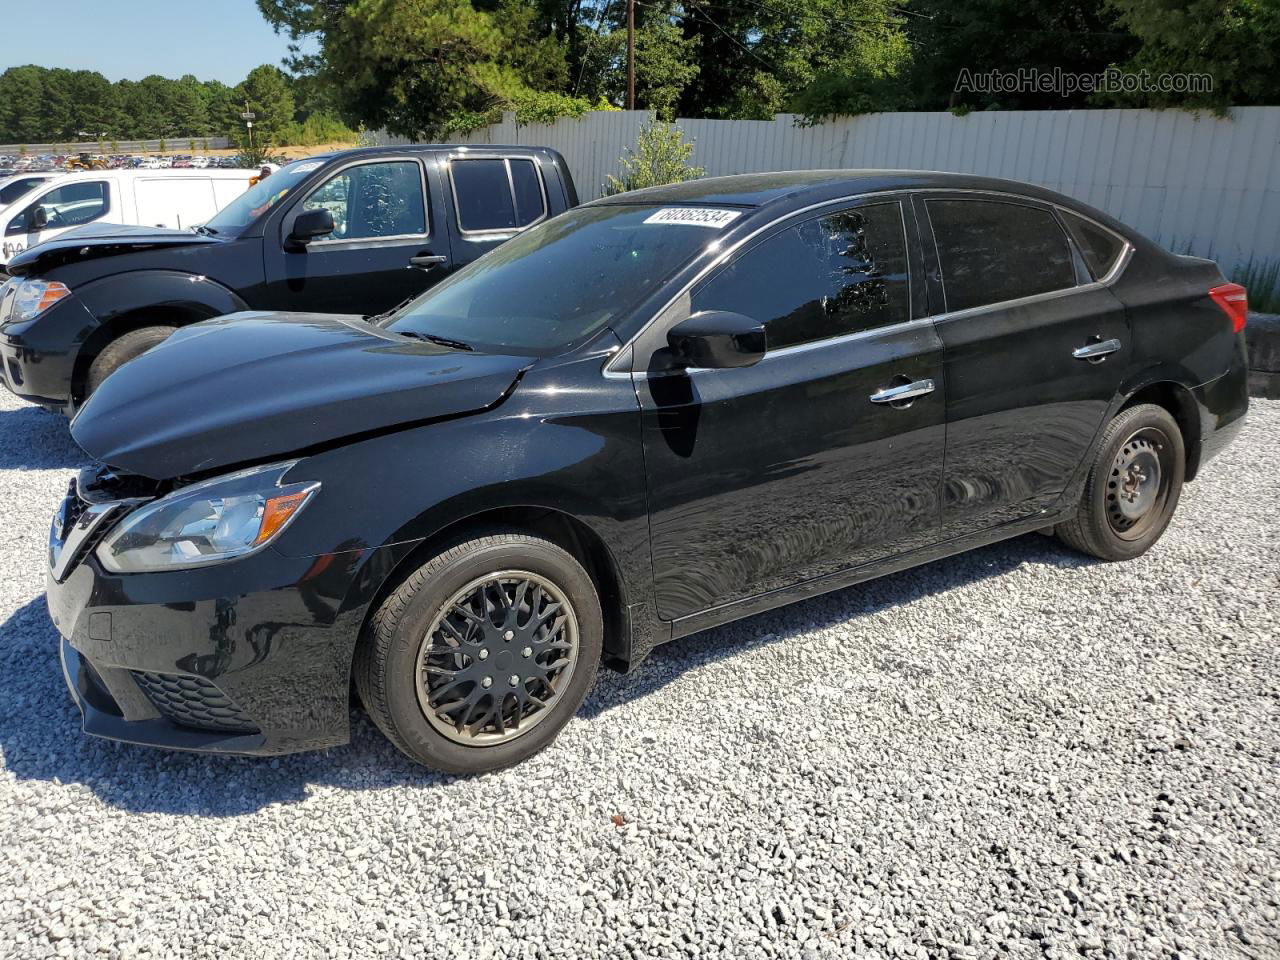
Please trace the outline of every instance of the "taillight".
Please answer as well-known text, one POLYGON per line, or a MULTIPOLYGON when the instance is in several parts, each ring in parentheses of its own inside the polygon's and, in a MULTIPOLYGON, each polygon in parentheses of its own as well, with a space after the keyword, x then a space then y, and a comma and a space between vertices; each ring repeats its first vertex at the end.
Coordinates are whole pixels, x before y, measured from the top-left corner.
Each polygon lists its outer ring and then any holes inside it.
POLYGON ((1238 333, 1242 331, 1246 325, 1248 312, 1247 291, 1242 285, 1235 283, 1227 283, 1213 287, 1208 291, 1209 295, 1231 320, 1233 332, 1238 333))

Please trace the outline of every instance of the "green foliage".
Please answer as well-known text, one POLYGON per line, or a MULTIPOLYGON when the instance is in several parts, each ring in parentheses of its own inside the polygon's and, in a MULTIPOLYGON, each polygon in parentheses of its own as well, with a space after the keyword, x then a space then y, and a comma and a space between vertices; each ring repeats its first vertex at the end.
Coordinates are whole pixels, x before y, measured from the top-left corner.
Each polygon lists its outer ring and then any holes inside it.
POLYGON ((1214 89, 1199 93, 1146 93, 1099 98, 1100 102, 1132 106, 1202 108, 1221 114, 1230 106, 1280 104, 1280 3, 1272 0, 1160 0, 1109 0, 1110 8, 1116 13, 1118 23, 1141 43, 1123 65, 1127 70, 1148 70, 1154 75, 1184 73, 1211 75, 1214 89))
POLYGON ((683 133, 677 125, 664 121, 656 121, 642 128, 637 139, 637 146, 619 160, 621 177, 609 175, 606 192, 610 195, 657 185, 682 182, 699 178, 705 173, 704 168, 692 166, 690 162, 694 149, 694 142, 684 142, 683 133))
POLYGON ((327 144, 355 144, 358 140, 358 134, 335 117, 325 113, 313 113, 301 124, 294 122, 288 125, 282 133, 282 143, 298 146, 315 146, 327 144))
POLYGON ((977 75, 998 71, 1011 74, 1023 69, 1096 74, 1133 53, 1136 40, 1120 28, 1107 0, 964 0, 914 0, 909 10, 922 16, 907 17, 906 30, 916 55, 903 77, 908 108, 926 110, 1043 109, 1081 108, 1090 105, 1090 94, 1081 91, 1065 98, 1054 92, 1030 90, 1019 92, 956 92, 957 81, 963 69, 977 75))
POLYGON ((1280 314, 1280 259, 1261 260, 1257 262, 1251 257, 1248 263, 1235 272, 1233 279, 1247 289, 1250 310, 1263 313, 1280 314))
POLYGON ((276 66, 262 65, 250 71, 245 81, 238 85, 230 99, 234 116, 224 118, 231 122, 227 132, 236 141, 247 147, 250 141, 263 147, 282 144, 294 121, 295 105, 288 77, 276 66), (248 111, 256 114, 251 138, 239 114, 247 108, 248 111))

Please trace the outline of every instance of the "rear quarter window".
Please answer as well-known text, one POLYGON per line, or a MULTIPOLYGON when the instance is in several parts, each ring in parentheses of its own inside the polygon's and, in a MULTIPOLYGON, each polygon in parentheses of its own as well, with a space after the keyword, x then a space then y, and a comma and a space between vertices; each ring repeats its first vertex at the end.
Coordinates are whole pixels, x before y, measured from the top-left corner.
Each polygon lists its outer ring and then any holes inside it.
POLYGON ((1065 210, 1059 210, 1062 218, 1078 247, 1094 279, 1100 279, 1110 273, 1126 246, 1126 241, 1110 231, 1092 222, 1065 210))

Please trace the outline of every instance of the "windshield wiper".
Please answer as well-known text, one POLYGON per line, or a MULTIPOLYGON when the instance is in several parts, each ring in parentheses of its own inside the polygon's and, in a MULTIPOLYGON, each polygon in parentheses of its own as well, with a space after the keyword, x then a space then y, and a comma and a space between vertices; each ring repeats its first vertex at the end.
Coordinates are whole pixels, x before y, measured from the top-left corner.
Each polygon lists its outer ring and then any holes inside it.
POLYGON ((432 334, 415 331, 398 330, 393 332, 407 337, 427 341, 442 346, 454 349, 471 352, 475 349, 468 343, 432 334))
POLYGON ((389 318, 417 298, 417 294, 407 298, 391 308, 381 313, 374 315, 367 315, 362 318, 367 322, 377 324, 389 318))

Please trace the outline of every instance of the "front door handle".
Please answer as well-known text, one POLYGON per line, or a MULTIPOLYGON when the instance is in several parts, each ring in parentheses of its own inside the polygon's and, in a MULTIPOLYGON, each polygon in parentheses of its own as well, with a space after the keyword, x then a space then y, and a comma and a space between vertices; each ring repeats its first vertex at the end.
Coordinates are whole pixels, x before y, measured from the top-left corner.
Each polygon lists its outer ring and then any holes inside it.
POLYGON ((1101 362, 1108 355, 1121 349, 1121 342, 1116 338, 1103 341, 1090 343, 1075 349, 1072 354, 1074 358, 1094 362, 1101 362))
POLYGON ((874 403, 887 404, 905 400, 909 400, 932 393, 935 389, 935 382, 931 379, 923 379, 892 387, 884 388, 869 396, 870 401, 874 403))
POLYGON ((429 269, 446 264, 448 260, 447 256, 439 255, 423 255, 410 258, 409 263, 411 267, 429 269))

